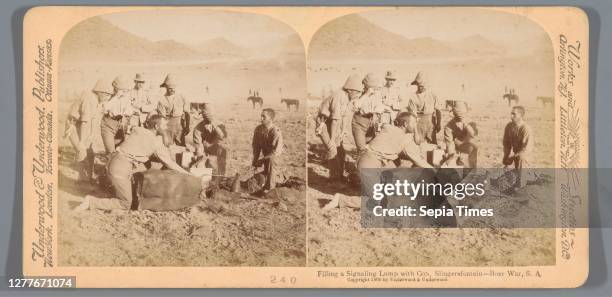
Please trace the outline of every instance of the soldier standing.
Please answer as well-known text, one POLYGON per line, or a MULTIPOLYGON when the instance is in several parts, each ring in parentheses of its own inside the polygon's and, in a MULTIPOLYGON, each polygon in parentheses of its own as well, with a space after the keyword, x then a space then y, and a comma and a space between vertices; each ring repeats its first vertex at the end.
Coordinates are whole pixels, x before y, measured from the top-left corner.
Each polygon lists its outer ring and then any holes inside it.
POLYGON ((143 74, 137 73, 134 79, 134 86, 131 92, 131 96, 132 104, 136 112, 131 121, 131 126, 142 126, 145 122, 149 115, 157 109, 158 103, 157 97, 151 96, 149 92, 143 88, 146 81, 143 74))
POLYGON ((68 117, 65 137, 69 139, 72 145, 77 151, 77 161, 79 169, 79 179, 93 179, 94 154, 93 145, 96 128, 100 126, 104 106, 114 92, 109 81, 101 79, 96 82, 93 89, 79 97, 71 106, 68 117))
POLYGON ((218 175, 225 175, 226 170, 227 150, 222 141, 227 138, 227 133, 224 124, 217 122, 213 116, 212 108, 209 103, 198 103, 198 109, 203 119, 195 127, 193 133, 193 141, 195 148, 195 156, 198 158, 203 158, 207 155, 215 156, 217 161, 216 168, 218 175))
POLYGON ((381 92, 383 87, 382 78, 370 73, 365 76, 362 82, 364 86, 364 91, 360 98, 355 101, 356 110, 353 116, 352 123, 352 131, 355 143, 358 151, 362 153, 365 149, 367 144, 376 133, 379 128, 381 114, 389 109, 382 103, 382 96, 381 92))
POLYGON ((424 137, 428 143, 437 144, 437 134, 441 129, 441 118, 440 103, 436 95, 430 90, 430 86, 423 72, 419 72, 415 78, 411 85, 417 85, 417 92, 410 97, 408 104, 408 111, 416 115, 418 119, 418 126, 419 134, 424 137))
POLYGON ((149 160, 151 156, 155 156, 165 164, 169 169, 188 174, 185 170, 175 163, 170 155, 168 148, 164 144, 161 136, 167 125, 167 121, 161 115, 152 115, 147 122, 147 128, 141 127, 133 127, 132 132, 120 146, 111 155, 108 166, 108 174, 112 185, 117 196, 116 198, 99 198, 89 195, 87 195, 81 204, 75 210, 98 209, 130 209, 133 200, 132 187, 132 177, 134 173, 146 171, 145 163, 149 160))
POLYGON ((400 88, 395 85, 397 78, 393 71, 387 71, 385 78, 386 82, 382 90, 382 99, 383 103, 388 107, 389 111, 384 113, 382 116, 381 122, 387 124, 393 124, 393 122, 397 116, 398 112, 402 110, 403 100, 400 94, 400 88))
POLYGON ((511 117, 511 121, 506 126, 504 131, 503 142, 504 152, 503 163, 505 166, 514 165, 515 169, 517 169, 519 174, 519 184, 521 188, 526 185, 526 177, 523 168, 527 165, 532 144, 531 143, 531 130, 524 120, 525 108, 522 106, 516 106, 512 108, 511 117))
POLYGON ((190 127, 190 105, 187 99, 181 94, 176 93, 176 88, 177 86, 171 74, 168 74, 160 87, 167 89, 163 97, 159 100, 158 107, 158 113, 163 116, 168 120, 168 135, 170 139, 174 141, 175 144, 185 146, 185 135, 188 134, 190 127))
POLYGON ((282 153, 283 149, 283 139, 281 129, 274 124, 275 113, 273 109, 269 108, 262 109, 261 118, 261 124, 256 127, 254 131, 252 143, 253 151, 253 156, 252 167, 258 167, 263 166, 266 181, 264 186, 264 190, 270 190, 275 188, 278 168, 278 159, 282 153))
POLYGON ((470 168, 477 168, 477 162, 478 148, 474 141, 477 135, 477 131, 476 124, 472 122, 468 122, 466 118, 467 108, 466 103, 458 100, 453 108, 453 119, 450 120, 445 127, 444 132, 444 138, 446 145, 446 153, 445 162, 454 161, 459 165, 470 168), (465 160, 465 156, 467 156, 467 161, 465 160))
POLYGON ((317 128, 315 132, 321 139, 327 149, 326 159, 329 161, 329 176, 332 181, 343 180, 344 176, 344 160, 346 155, 345 150, 343 145, 343 141, 350 118, 346 118, 354 112, 352 104, 362 93, 363 85, 359 76, 354 74, 349 76, 341 90, 332 93, 332 95, 323 101, 320 107, 317 119, 317 128))
POLYGON ((134 110, 131 103, 130 92, 130 85, 128 80, 122 76, 118 76, 113 80, 112 85, 114 89, 113 95, 104 107, 104 115, 101 122, 101 133, 106 152, 111 153, 115 151, 116 145, 124 140, 126 127, 129 119, 134 113, 134 110))

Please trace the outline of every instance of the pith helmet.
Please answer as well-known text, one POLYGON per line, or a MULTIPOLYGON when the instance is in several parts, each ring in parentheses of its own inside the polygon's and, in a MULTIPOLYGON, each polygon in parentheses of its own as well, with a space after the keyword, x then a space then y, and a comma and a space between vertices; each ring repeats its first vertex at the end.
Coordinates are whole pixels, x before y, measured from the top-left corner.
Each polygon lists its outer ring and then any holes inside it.
POLYGON ((466 102, 462 101, 457 101, 454 106, 453 109, 453 113, 458 115, 462 115, 464 114, 468 111, 466 102))
POLYGON ((368 73, 362 82, 366 87, 382 87, 383 85, 383 79, 379 76, 378 76, 373 73, 368 73))
POLYGON ((426 75, 422 72, 418 72, 414 80, 411 84, 412 85, 426 86, 428 82, 427 81, 426 75))
POLYGON ((159 86, 162 87, 170 88, 174 88, 176 87, 176 83, 171 74, 168 74, 161 85, 159 86))
POLYGON ((137 73, 134 78, 134 81, 137 82, 145 82, 146 80, 143 74, 141 73, 137 73))
POLYGON ((119 76, 118 76, 113 80, 112 85, 114 87, 121 90, 128 90, 131 88, 131 84, 127 78, 121 75, 119 76))
POLYGON ((355 74, 351 74, 347 79, 343 87, 343 89, 348 90, 362 91, 363 89, 363 84, 359 75, 355 74))
POLYGON ((397 78, 394 72, 392 71, 387 71, 385 77, 386 80, 397 80, 397 78))
POLYGON ((108 80, 103 79, 99 79, 96 83, 92 90, 94 92, 105 93, 109 94, 113 94, 115 92, 114 91, 111 84, 108 80))

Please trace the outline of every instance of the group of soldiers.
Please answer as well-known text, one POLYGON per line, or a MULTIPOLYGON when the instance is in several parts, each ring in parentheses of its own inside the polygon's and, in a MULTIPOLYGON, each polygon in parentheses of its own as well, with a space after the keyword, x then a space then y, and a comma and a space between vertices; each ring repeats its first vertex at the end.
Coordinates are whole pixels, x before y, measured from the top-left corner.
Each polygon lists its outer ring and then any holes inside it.
MULTIPOLYGON (((419 72, 410 84, 416 86, 416 92, 403 94, 400 88, 396 85, 397 77, 393 71, 387 71, 385 76, 370 73, 363 77, 356 74, 350 75, 341 89, 334 92, 322 101, 316 120, 316 133, 321 139, 326 148, 326 157, 329 170, 329 178, 334 181, 345 181, 345 167, 346 153, 343 141, 350 128, 358 152, 357 169, 371 168, 418 167, 420 168, 451 167, 477 168, 478 155, 478 129, 476 123, 468 120, 468 105, 463 101, 455 101, 452 108, 452 118, 442 127, 443 114, 442 101, 433 93, 433 88, 424 72, 419 72), (438 139, 438 133, 443 130, 443 139, 438 139)), ((530 128, 524 121, 525 108, 521 106, 513 106, 511 113, 511 120, 506 126, 503 137, 503 158, 502 163, 506 166, 513 166, 520 172, 526 165, 532 144, 530 128)), ((526 179, 520 174, 520 185, 524 185, 526 179)))
MULTIPOLYGON (((81 204, 77 209, 129 209, 133 203, 132 178, 134 173, 149 170, 153 163, 160 163, 168 169, 187 174, 190 167, 201 165, 213 168, 215 175, 225 176, 227 155, 228 151, 223 141, 228 137, 224 124, 218 121, 209 103, 196 103, 198 113, 203 117, 195 126, 191 125, 191 103, 186 97, 177 92, 177 82, 169 73, 159 87, 165 89, 163 95, 157 95, 144 88, 146 80, 143 74, 136 74, 132 81, 122 76, 116 77, 111 83, 102 79, 98 80, 91 92, 86 92, 71 105, 67 119, 65 136, 76 151, 76 160, 80 178, 92 181, 94 177, 94 140, 97 132, 101 137, 107 158, 106 171, 102 178, 108 181, 114 190, 117 199, 105 199, 87 195, 81 204), (193 158, 185 168, 177 163, 176 149, 193 152, 193 158), (185 137, 192 132, 193 140, 189 145, 185 137), (214 158, 215 162, 207 162, 214 158)), ((264 190, 270 190, 276 186, 277 158, 282 154, 283 140, 280 128, 274 124, 275 110, 266 107, 261 113, 261 124, 254 129, 252 145, 253 152, 252 167, 262 167, 265 180, 264 190)))

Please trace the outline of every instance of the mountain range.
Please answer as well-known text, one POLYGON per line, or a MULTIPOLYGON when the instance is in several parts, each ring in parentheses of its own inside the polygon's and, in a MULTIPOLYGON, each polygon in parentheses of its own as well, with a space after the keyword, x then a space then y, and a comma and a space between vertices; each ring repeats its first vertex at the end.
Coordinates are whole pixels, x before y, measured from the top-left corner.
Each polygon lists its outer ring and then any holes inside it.
POLYGON ((314 58, 323 58, 327 59, 338 58, 372 58, 385 59, 428 58, 453 57, 487 55, 503 55, 508 51, 505 47, 477 34, 453 41, 442 41, 430 37, 408 38, 402 35, 391 32, 380 27, 360 16, 353 14, 331 21, 318 30, 310 42, 309 55, 314 58))
POLYGON ((255 57, 260 53, 273 53, 277 55, 293 55, 297 53, 303 55, 303 48, 302 43, 296 33, 269 44, 259 44, 249 48, 243 47, 221 37, 208 40, 198 44, 191 45, 173 40, 151 41, 126 31, 99 17, 94 17, 75 26, 67 33, 62 42, 60 56, 61 60, 98 62, 119 59, 123 62, 198 60, 232 58, 248 58, 255 57))

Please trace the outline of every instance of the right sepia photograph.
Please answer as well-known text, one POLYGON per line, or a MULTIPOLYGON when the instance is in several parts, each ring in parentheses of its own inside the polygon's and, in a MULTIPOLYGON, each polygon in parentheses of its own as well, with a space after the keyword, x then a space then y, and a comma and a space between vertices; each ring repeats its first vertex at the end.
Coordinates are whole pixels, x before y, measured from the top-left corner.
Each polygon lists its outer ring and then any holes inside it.
POLYGON ((450 7, 424 8, 398 8, 351 14, 329 21, 314 34, 308 46, 307 70, 308 82, 308 235, 308 266, 337 267, 400 266, 404 267, 497 266, 540 266, 555 265, 555 225, 541 222, 554 217, 555 203, 553 196, 555 157, 555 57, 551 38, 538 24, 521 15, 488 9, 450 7), (496 210, 494 214, 460 216, 457 211, 468 208, 445 193, 419 195, 429 199, 414 199, 398 204, 388 197, 376 202, 386 209, 425 208, 442 214, 399 224, 386 221, 397 219, 382 216, 371 221, 364 220, 364 210, 371 210, 370 200, 364 192, 372 175, 377 179, 400 173, 404 181, 423 184, 483 185, 483 193, 496 199, 469 200, 472 208, 480 207, 496 210), (497 224, 480 223, 473 218, 491 215, 497 224))

